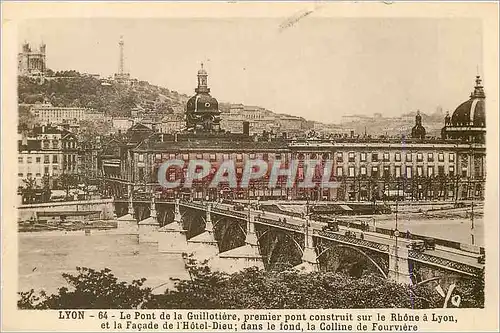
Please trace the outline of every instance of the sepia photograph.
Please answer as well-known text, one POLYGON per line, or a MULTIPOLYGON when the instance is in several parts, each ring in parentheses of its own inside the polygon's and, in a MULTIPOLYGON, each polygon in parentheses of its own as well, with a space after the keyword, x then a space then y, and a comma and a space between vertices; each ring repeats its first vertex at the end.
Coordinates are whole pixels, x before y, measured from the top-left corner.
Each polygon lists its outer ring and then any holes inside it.
MULTIPOLYGON (((498 101, 497 76, 485 67, 485 26, 481 17, 322 16, 323 3, 310 3, 277 16, 165 17, 35 17, 17 21, 16 49, 9 50, 17 60, 17 81, 12 84, 17 128, 9 131, 17 153, 3 159, 17 174, 2 174, 14 183, 15 214, 1 219, 15 229, 17 261, 10 269, 17 272, 16 306, 20 314, 27 310, 114 309, 135 310, 162 309, 190 310, 177 330, 234 331, 229 313, 203 312, 222 309, 247 310, 238 314, 238 325, 258 319, 248 309, 333 309, 337 312, 308 311, 306 327, 282 324, 275 331, 301 330, 352 331, 352 315, 343 310, 364 309, 485 309, 485 273, 489 266, 498 269, 497 238, 487 243, 488 233, 499 228, 497 216, 488 219, 485 207, 488 186, 498 187, 495 166, 488 168, 487 152, 498 159, 498 152, 487 147, 487 125, 498 101)), ((141 324, 128 320, 114 329, 141 330, 141 324)), ((431 317, 437 323, 456 320, 452 312, 431 317)), ((78 319, 78 312, 58 311, 59 319, 78 319)), ((371 331, 391 331, 381 320, 371 331)), ((256 323, 240 330, 266 330, 256 323)), ((497 123, 490 130, 498 134, 497 123)))

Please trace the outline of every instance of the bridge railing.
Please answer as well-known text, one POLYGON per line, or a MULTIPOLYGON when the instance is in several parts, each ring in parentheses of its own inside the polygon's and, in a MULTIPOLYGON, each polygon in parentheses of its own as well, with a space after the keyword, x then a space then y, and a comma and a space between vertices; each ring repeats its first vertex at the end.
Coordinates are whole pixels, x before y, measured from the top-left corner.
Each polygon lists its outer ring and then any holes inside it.
POLYGON ((461 272, 467 273, 471 275, 478 276, 480 273, 481 269, 473 266, 439 257, 435 256, 425 253, 413 250, 409 250, 408 255, 409 259, 413 259, 427 263, 433 263, 445 267, 457 270, 461 272))
POLYGON ((281 221, 279 221, 262 217, 256 217, 255 220, 262 223, 273 225, 283 228, 291 229, 291 230, 303 232, 303 227, 299 225, 292 224, 281 221))
POLYGON ((347 236, 333 232, 314 229, 313 234, 315 235, 320 236, 342 242, 356 245, 373 249, 379 251, 389 253, 389 246, 385 244, 381 244, 379 243, 347 236))
POLYGON ((204 204, 193 202, 180 202, 180 204, 185 206, 190 207, 196 208, 204 210, 206 209, 206 206, 204 204))
POLYGON ((244 213, 235 211, 228 209, 224 209, 216 207, 212 207, 212 212, 216 213, 227 214, 239 217, 245 219, 249 218, 248 217, 248 215, 244 213))
MULTIPOLYGON (((471 252, 475 252, 468 249, 464 244, 459 242, 435 237, 430 237, 413 233, 409 233, 410 239, 417 240, 424 240, 429 238, 433 238, 436 245, 471 252)), ((347 220, 337 219, 336 220, 339 225, 343 226, 347 226, 353 229, 365 230, 366 226, 373 224, 365 220, 357 219, 347 220), (362 222, 367 222, 367 224, 363 225, 362 222)), ((394 234, 394 230, 386 228, 376 227, 374 232, 390 236, 394 234)), ((323 222, 327 222, 332 221, 334 217, 329 218, 325 216, 313 216, 315 221, 323 222)), ((477 252, 483 254, 484 254, 484 247, 477 247, 477 252)), ((403 233, 406 238, 406 232, 403 232, 403 233)))

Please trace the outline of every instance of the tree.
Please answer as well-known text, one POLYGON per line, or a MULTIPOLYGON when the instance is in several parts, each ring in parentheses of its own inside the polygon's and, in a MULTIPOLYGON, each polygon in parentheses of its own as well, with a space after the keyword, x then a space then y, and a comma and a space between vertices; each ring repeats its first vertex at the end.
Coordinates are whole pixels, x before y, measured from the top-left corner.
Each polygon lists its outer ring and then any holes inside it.
MULTIPOLYGON (((398 284, 374 275, 367 275, 357 279, 344 274, 323 271, 304 274, 292 270, 274 271, 267 271, 251 268, 230 275, 225 273, 211 271, 207 266, 197 264, 189 257, 185 266, 190 276, 190 280, 177 280, 174 289, 168 290, 163 295, 153 295, 151 288, 142 287, 146 279, 135 280, 130 284, 118 281, 109 269, 98 271, 87 268, 77 268, 78 275, 62 274, 73 290, 61 286, 56 294, 48 296, 44 293, 35 294, 33 290, 19 293, 18 305, 19 309, 73 309, 78 308, 95 309, 99 308, 116 309, 146 308, 153 309, 287 309, 398 308, 413 308, 417 309, 442 307, 442 297, 426 285, 413 285, 398 284)), ((484 282, 479 279, 457 283, 457 291, 462 297, 462 307, 484 307, 484 282)))
POLYGON ((22 198, 23 196, 23 201, 28 204, 32 204, 35 200, 36 184, 36 179, 35 179, 31 177, 27 177, 29 178, 23 179, 24 185, 21 190, 22 198))
POLYGON ((87 199, 89 196, 89 189, 91 184, 91 180, 88 176, 84 175, 81 175, 80 178, 80 183, 83 184, 83 188, 81 189, 83 190, 85 195, 85 199, 87 199))
POLYGON ((42 191, 43 189, 42 197, 42 201, 44 202, 48 202, 50 199, 51 193, 50 182, 50 178, 47 174, 42 177, 42 191))
POLYGON ((73 289, 71 291, 66 287, 59 288, 57 294, 49 296, 42 292, 39 296, 35 295, 33 290, 26 292, 21 292, 18 302, 18 308, 23 309, 103 309, 107 308, 118 309, 133 309, 150 300, 152 294, 150 288, 142 287, 146 279, 134 280, 129 284, 125 282, 118 282, 118 280, 107 268, 99 271, 87 268, 77 267, 78 275, 67 274, 63 274, 63 276, 73 289))
POLYGON ((78 179, 77 175, 65 173, 62 173, 57 180, 58 183, 60 187, 66 191, 66 197, 69 197, 69 193, 70 189, 75 188, 78 184, 78 179))

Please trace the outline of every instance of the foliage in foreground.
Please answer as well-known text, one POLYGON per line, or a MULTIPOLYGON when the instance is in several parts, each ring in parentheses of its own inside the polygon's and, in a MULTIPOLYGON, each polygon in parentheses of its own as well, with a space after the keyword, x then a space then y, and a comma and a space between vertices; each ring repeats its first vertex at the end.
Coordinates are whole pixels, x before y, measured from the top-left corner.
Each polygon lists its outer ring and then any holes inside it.
MULTIPOLYGON (((398 284, 373 276, 354 278, 341 274, 329 272, 318 272, 303 274, 292 271, 264 271, 253 268, 230 275, 218 272, 212 272, 207 266, 189 265, 187 268, 191 278, 176 282, 174 290, 168 290, 162 295, 152 295, 152 289, 143 286, 145 279, 135 280, 130 284, 118 281, 109 269, 98 271, 87 268, 77 268, 77 275, 62 274, 72 288, 60 287, 57 294, 49 296, 42 292, 37 295, 32 291, 19 293, 18 308, 23 309, 44 309, 85 308, 89 309, 108 308, 116 309, 145 308, 180 309, 234 309, 335 308, 429 308, 442 307, 443 303, 441 296, 427 286, 413 286, 398 284)), ((484 295, 479 288, 481 282, 468 282, 461 285, 462 307, 482 307, 484 303, 484 295)))
POLYGON ((150 301, 152 295, 151 288, 142 287, 146 279, 134 280, 130 284, 125 282, 119 282, 109 269, 105 269, 98 271, 83 267, 77 267, 78 274, 74 275, 64 273, 63 276, 72 288, 60 287, 57 294, 49 295, 42 291, 37 296, 33 289, 28 292, 23 292, 19 293, 18 308, 23 309, 100 309, 104 308, 121 309, 129 309, 138 307, 141 303, 150 301))

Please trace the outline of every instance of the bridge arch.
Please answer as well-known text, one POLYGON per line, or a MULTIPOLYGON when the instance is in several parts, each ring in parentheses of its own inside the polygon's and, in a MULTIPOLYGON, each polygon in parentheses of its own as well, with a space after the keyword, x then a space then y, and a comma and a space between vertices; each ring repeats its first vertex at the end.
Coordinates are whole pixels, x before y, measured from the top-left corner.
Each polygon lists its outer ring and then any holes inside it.
POLYGON ((242 225, 242 221, 237 219, 232 219, 227 217, 225 218, 221 218, 214 226, 214 236, 218 243, 220 252, 224 252, 243 245, 245 244, 246 234, 246 230, 242 225))
POLYGON ((215 222, 213 222, 213 225, 214 227, 220 222, 227 218, 228 217, 223 216, 215 220, 215 222))
MULTIPOLYGON (((298 242, 291 236, 286 232, 282 233, 289 239, 291 239, 296 248, 298 249, 302 256, 304 251, 298 242)), ((258 241, 260 245, 260 240, 266 235, 271 232, 272 232, 272 229, 270 228, 263 232, 258 238, 258 241)), ((272 251, 269 255, 270 256, 272 255, 272 251)))
POLYGON ((378 271, 383 277, 387 279, 387 275, 381 267, 367 254, 363 251, 355 247, 347 245, 333 245, 323 250, 316 258, 317 260, 327 252, 336 248, 346 248, 352 250, 353 250, 359 253, 369 261, 378 271))

